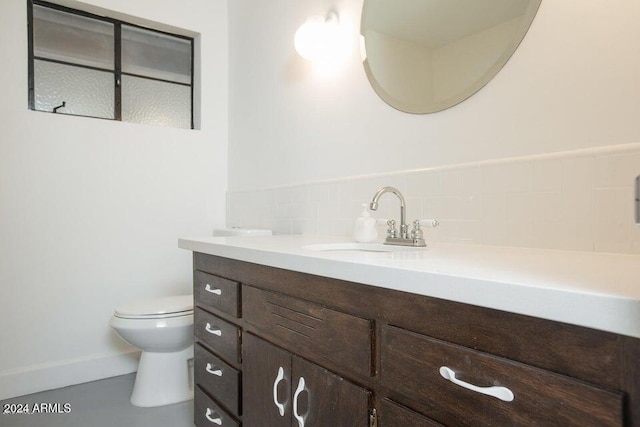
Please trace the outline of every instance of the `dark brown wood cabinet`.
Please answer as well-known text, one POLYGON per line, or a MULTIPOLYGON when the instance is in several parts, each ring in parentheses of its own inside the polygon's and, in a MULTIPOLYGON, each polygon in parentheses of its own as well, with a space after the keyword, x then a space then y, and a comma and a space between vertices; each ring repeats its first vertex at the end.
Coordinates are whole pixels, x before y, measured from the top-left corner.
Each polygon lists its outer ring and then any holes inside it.
POLYGON ((553 420, 559 425, 571 425, 572 420, 580 419, 583 426, 621 426, 623 418, 623 395, 586 384, 568 377, 418 334, 391 326, 385 325, 382 332, 382 361, 381 378, 384 385, 413 400, 420 402, 421 407, 429 408, 430 415, 447 424, 474 425, 523 425, 532 424, 545 425, 549 420, 549 414, 553 414, 553 420), (509 390, 514 396, 512 401, 505 401, 482 393, 488 387, 502 387, 509 390), (458 380, 480 388, 474 391, 444 379, 441 373, 442 368, 448 368, 459 376, 458 380))
POLYGON ((244 337, 243 355, 244 423, 248 426, 331 426, 367 426, 369 421, 369 410, 370 392, 349 382, 321 367, 292 354, 248 333, 244 337))
POLYGON ((381 427, 472 426, 640 426, 640 339, 521 315, 224 258, 197 253, 194 257, 195 332, 198 343, 196 347, 196 422, 197 426, 236 425, 248 427, 311 426, 374 426, 381 427), (498 398, 484 392, 498 389, 512 394, 498 398), (446 366, 456 381, 441 373, 446 366))

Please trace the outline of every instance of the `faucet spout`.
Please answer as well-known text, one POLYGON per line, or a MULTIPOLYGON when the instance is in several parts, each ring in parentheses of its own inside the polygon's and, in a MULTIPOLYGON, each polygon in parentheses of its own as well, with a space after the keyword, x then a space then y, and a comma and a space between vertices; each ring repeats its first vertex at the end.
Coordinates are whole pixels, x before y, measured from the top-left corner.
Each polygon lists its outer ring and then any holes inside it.
POLYGON ((396 195, 399 199, 400 203, 400 230, 402 238, 407 238, 408 231, 408 227, 406 221, 406 203, 404 197, 399 190, 393 187, 387 186, 379 189, 374 196, 370 204, 370 209, 375 212, 378 208, 378 202, 381 196, 386 193, 392 193, 396 195))

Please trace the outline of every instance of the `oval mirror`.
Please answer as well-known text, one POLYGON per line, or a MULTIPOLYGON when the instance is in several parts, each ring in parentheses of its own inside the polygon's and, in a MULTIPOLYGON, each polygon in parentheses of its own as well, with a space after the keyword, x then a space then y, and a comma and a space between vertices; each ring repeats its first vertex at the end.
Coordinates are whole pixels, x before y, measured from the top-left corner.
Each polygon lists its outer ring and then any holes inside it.
POLYGON ((430 113, 440 111, 455 105, 472 95, 490 81, 504 65, 522 40, 535 16, 542 0, 364 0, 361 24, 361 32, 364 42, 363 51, 365 71, 371 84, 382 99, 396 109, 411 113, 430 113))

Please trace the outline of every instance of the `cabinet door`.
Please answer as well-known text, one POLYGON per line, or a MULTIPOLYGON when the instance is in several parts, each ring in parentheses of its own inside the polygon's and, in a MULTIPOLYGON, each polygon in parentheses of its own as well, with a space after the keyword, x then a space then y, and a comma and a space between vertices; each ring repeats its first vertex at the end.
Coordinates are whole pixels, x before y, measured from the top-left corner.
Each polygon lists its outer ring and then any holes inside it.
POLYGON ((293 398, 293 417, 291 421, 291 427, 310 427, 343 426, 364 427, 368 426, 369 416, 369 404, 370 392, 345 380, 323 368, 293 355, 293 380, 292 384, 293 398))
POLYGON ((243 337, 243 424, 247 427, 285 427, 290 425, 291 415, 291 388, 290 384, 291 372, 291 354, 264 341, 246 332, 243 337))

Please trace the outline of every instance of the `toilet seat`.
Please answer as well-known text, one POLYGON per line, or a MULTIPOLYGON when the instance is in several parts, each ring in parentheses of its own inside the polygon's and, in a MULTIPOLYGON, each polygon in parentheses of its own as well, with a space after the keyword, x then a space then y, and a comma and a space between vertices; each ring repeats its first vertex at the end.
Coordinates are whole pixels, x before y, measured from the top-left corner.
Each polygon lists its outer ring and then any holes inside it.
POLYGON ((124 305, 115 309, 114 316, 118 318, 127 319, 161 319, 177 317, 189 316, 193 314, 193 295, 182 295, 139 301, 124 305))

